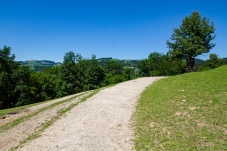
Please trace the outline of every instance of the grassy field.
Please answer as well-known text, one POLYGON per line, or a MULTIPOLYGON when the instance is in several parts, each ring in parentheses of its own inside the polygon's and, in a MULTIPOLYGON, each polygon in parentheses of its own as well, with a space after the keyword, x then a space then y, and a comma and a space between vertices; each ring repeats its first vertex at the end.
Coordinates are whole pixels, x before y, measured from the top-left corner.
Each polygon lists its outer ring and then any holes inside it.
POLYGON ((137 105, 136 111, 133 117, 134 123, 135 139, 134 139, 136 150, 212 150, 227 150, 227 66, 222 66, 222 67, 212 70, 204 72, 191 73, 170 77, 159 81, 145 90, 142 95, 137 105))

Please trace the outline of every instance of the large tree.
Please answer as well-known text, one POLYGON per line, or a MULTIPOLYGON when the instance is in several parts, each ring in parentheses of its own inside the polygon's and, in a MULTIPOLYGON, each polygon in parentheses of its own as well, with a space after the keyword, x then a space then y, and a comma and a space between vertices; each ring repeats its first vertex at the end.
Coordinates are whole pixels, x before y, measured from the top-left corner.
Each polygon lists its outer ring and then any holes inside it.
POLYGON ((213 22, 210 23, 208 19, 204 17, 202 18, 199 12, 194 12, 189 16, 185 17, 182 22, 182 25, 178 28, 174 28, 174 32, 170 38, 170 40, 167 40, 167 44, 170 49, 170 54, 175 57, 178 58, 186 59, 187 65, 187 69, 189 72, 194 71, 195 61, 195 57, 203 53, 207 53, 216 45, 210 42, 215 38, 214 32, 215 30, 213 22))

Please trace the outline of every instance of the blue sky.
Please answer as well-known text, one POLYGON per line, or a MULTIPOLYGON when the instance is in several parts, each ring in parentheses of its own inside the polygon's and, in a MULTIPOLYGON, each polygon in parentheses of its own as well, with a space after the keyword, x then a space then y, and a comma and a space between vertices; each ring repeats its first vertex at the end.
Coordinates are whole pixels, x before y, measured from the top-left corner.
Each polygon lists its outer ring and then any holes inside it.
MULTIPOLYGON (((12 53, 16 55, 16 60, 28 60, 32 59, 39 60, 50 60, 62 62, 65 53, 71 51, 81 54, 85 58, 90 58, 94 53, 97 58, 110 57, 121 59, 142 59, 147 58, 150 53, 155 51, 165 54, 168 50, 166 42, 173 32, 173 29, 180 26, 183 18, 189 15, 194 11, 199 11, 203 17, 208 17, 215 26, 217 36, 213 42, 217 44, 210 52, 215 53, 220 57, 227 57, 227 50, 226 46, 227 40, 227 8, 227 0, 155 0, 111 0, 47 0, 0 0, 0 49, 5 45, 11 47, 12 53)), ((209 54, 204 54, 198 58, 207 59, 209 54)))

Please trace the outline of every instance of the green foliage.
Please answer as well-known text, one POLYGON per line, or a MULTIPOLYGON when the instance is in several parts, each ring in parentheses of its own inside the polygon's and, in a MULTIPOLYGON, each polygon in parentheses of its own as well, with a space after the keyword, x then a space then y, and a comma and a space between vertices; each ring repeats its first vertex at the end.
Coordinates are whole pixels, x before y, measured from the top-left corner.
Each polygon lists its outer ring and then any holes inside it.
MULTIPOLYGON (((104 71, 103 69, 96 59, 95 55, 94 54, 90 60, 85 59, 84 60, 82 56, 78 54, 74 55, 73 52, 69 52, 71 53, 70 57, 75 59, 67 59, 71 61, 66 61, 67 57, 65 57, 62 67, 62 75, 63 83, 62 90, 68 94, 76 93, 82 91, 95 89, 100 87, 101 83, 104 78, 104 71)), ((66 55, 68 54, 67 52, 66 55)))
POLYGON ((15 56, 10 54, 11 52, 11 48, 9 47, 4 46, 3 49, 0 49, 0 93, 0 108, 8 108, 14 106, 15 102, 16 101, 12 100, 12 97, 14 97, 13 91, 14 91, 16 84, 15 86, 15 81, 12 75, 13 75, 14 71, 14 70, 20 65, 14 62, 15 56))
POLYGON ((60 91, 58 88, 61 83, 61 79, 59 79, 59 72, 52 71, 51 70, 53 69, 45 70, 41 72, 34 73, 28 66, 22 66, 18 63, 14 61, 15 55, 10 55, 10 47, 3 46, 5 47, 0 50, 0 92, 1 90, 0 97, 0 109, 9 108, 29 104, 46 100, 58 97, 63 96, 62 94, 59 95, 60 91), (50 71, 52 72, 48 73, 50 71))
POLYGON ((223 64, 227 64, 227 58, 223 58, 223 60, 222 58, 223 64))
POLYGON ((31 101, 35 101, 35 97, 33 93, 32 94, 31 85, 31 75, 32 71, 27 67, 23 66, 19 66, 16 70, 15 68, 13 75, 12 73, 12 78, 14 82, 15 87, 13 91, 13 95, 11 99, 15 101, 14 104, 14 106, 18 106, 25 105, 30 103, 34 103, 31 101))
POLYGON ((194 65, 195 65, 194 61, 194 57, 195 57, 203 53, 207 53, 216 45, 210 42, 215 38, 215 35, 213 35, 214 31, 215 31, 214 24, 209 22, 209 19, 208 19, 204 17, 202 18, 199 12, 193 12, 191 16, 188 16, 184 18, 182 24, 179 28, 175 28, 170 40, 167 41, 167 44, 170 49, 169 53, 173 56, 179 58, 183 59, 182 58, 186 59, 188 68, 189 71, 194 70, 194 65))
MULTIPOLYGON (((64 62, 60 65, 42 69, 42 71, 36 72, 29 66, 25 65, 21 65, 14 61, 15 55, 10 55, 10 48, 5 46, 3 49, 0 49, 0 92, 0 109, 8 108, 39 102, 56 98, 80 92, 85 91, 96 89, 107 85, 116 83, 132 79, 137 77, 135 70, 131 67, 123 68, 122 63, 117 60, 110 60, 106 63, 104 67, 101 66, 99 61, 94 54, 90 59, 84 59, 80 54, 76 54, 71 51, 66 53, 64 57, 64 62)), ((40 63, 48 65, 54 64, 54 62, 45 60, 39 61, 32 60, 33 65, 40 63)))
POLYGON ((226 150, 227 148, 226 128, 227 122, 227 94, 226 92, 227 80, 223 80, 227 78, 227 66, 225 65, 216 69, 204 72, 197 72, 179 75, 160 80, 144 91, 139 101, 134 115, 135 137, 135 144, 136 150, 226 150))
POLYGON ((140 76, 137 69, 132 66, 123 66, 123 65, 122 61, 115 59, 110 59, 103 65, 105 75, 103 80, 102 82, 102 86, 110 85, 121 82, 128 80, 134 79, 140 76))
POLYGON ((76 92, 76 80, 77 76, 76 78, 77 72, 76 65, 75 61, 76 57, 74 52, 70 51, 65 54, 64 59, 62 66, 61 76, 63 81, 62 90, 66 92, 67 95, 72 94, 76 92))
POLYGON ((164 55, 157 52, 152 52, 148 57, 148 59, 141 60, 138 66, 140 70, 140 75, 143 76, 167 76, 179 74, 184 73, 184 69, 185 67, 184 62, 180 59, 174 58, 168 55, 164 55))
POLYGON ((198 71, 204 71, 216 68, 224 64, 224 63, 223 59, 219 59, 217 55, 215 54, 210 54, 209 59, 205 61, 205 63, 198 67, 198 71))
POLYGON ((148 61, 148 59, 145 59, 140 61, 138 66, 140 74, 140 76, 145 77, 150 76, 150 65, 148 61))
POLYGON ((101 86, 101 82, 104 80, 104 76, 105 76, 104 70, 101 66, 96 59, 96 56, 94 55, 90 58, 92 59, 88 61, 88 65, 89 63, 87 70, 85 77, 86 77, 86 85, 88 87, 83 89, 85 90, 90 90, 98 88, 101 86))
POLYGON ((135 68, 131 67, 125 67, 123 70, 122 74, 124 78, 124 82, 125 81, 137 78, 139 77, 139 73, 137 69, 136 71, 135 68))
POLYGON ((109 60, 105 65, 104 68, 106 73, 112 74, 113 75, 117 75, 121 74, 123 70, 123 66, 120 61, 112 59, 113 60, 109 60))
POLYGON ((106 63, 104 67, 105 73, 105 78, 103 82, 103 85, 115 84, 116 83, 124 81, 124 79, 122 75, 123 70, 123 66, 120 61, 112 59, 113 60, 110 60, 106 63))

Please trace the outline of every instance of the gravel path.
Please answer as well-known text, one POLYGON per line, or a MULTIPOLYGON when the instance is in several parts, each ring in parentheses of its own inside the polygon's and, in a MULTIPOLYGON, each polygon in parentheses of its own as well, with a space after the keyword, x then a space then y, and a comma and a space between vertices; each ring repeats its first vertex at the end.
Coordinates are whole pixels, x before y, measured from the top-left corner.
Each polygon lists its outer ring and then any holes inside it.
MULTIPOLYGON (((60 110, 68 107, 72 104, 74 104, 80 101, 81 97, 86 96, 90 93, 88 93, 80 96, 64 103, 62 103, 56 106, 42 112, 30 118, 10 129, 1 133, 0 134, 0 150, 3 151, 9 150, 19 145, 21 141, 23 141, 29 137, 32 134, 39 131, 43 126, 43 124, 49 121, 57 115, 60 110)), ((40 109, 48 106, 54 103, 65 100, 78 95, 78 94, 72 96, 66 97, 49 102, 30 108, 28 108, 32 110, 31 111, 40 109)), ((31 113, 27 113, 28 115, 31 113)))
POLYGON ((41 150, 39 151, 52 150, 56 151, 58 150, 73 151, 77 151, 81 150, 85 151, 120 150, 133 150, 133 144, 132 140, 133 136, 133 132, 131 126, 130 119, 133 113, 135 106, 137 100, 140 95, 144 89, 155 81, 160 79, 163 77, 148 77, 146 78, 142 78, 122 83, 112 87, 102 90, 97 94, 87 100, 86 102, 82 103, 75 107, 63 117, 57 121, 43 132, 40 137, 29 142, 19 149, 23 151, 26 150, 41 150))
POLYGON ((21 111, 18 113, 17 114, 5 115, 5 118, 0 118, 0 127, 3 126, 8 123, 20 118, 24 116, 26 116, 35 112, 39 110, 40 109, 55 103, 58 102, 68 99, 72 98, 76 96, 81 95, 87 92, 81 92, 83 93, 79 93, 67 96, 60 98, 50 101, 49 101, 45 103, 34 106, 21 111))

